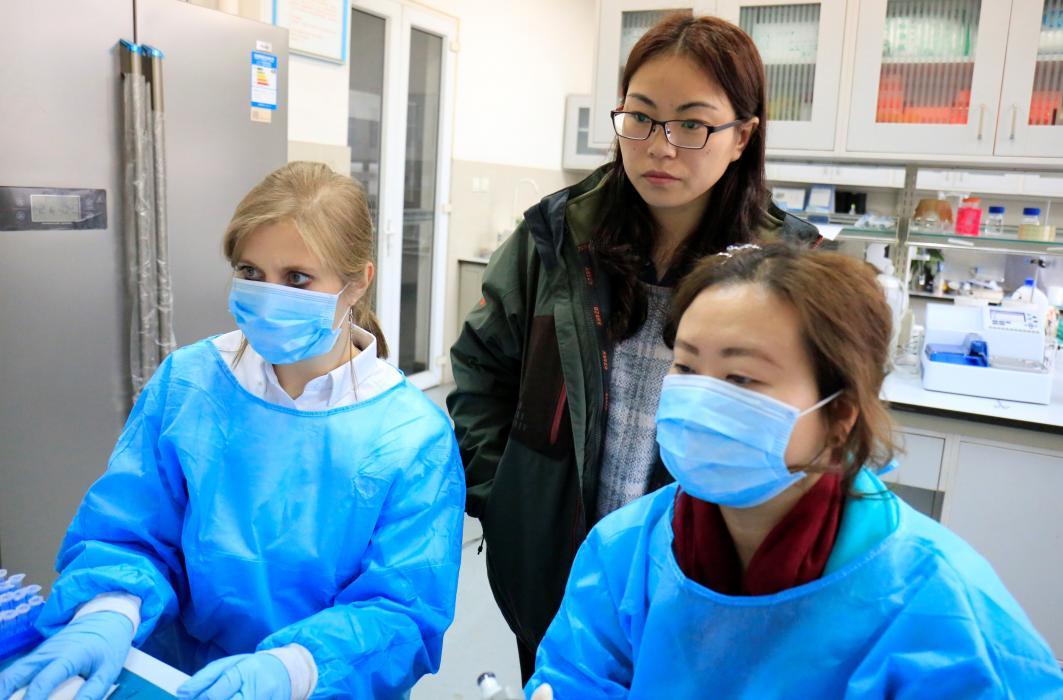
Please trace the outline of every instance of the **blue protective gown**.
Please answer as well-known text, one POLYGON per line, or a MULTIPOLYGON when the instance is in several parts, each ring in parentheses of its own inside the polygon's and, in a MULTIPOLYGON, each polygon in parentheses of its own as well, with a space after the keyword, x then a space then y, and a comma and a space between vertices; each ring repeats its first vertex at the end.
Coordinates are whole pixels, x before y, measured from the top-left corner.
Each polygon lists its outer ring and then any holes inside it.
POLYGON ((170 355, 140 395, 103 475, 89 490, 61 546, 57 566, 61 573, 41 618, 42 629, 52 634, 71 618, 78 606, 105 592, 126 592, 142 598, 142 620, 134 644, 188 673, 219 657, 297 643, 312 652, 320 674, 314 697, 390 698, 403 695, 421 675, 438 669, 444 632, 452 621, 456 595, 465 491, 463 471, 453 431, 447 417, 407 380, 379 395, 352 406, 317 412, 290 410, 264 401, 243 390, 210 341, 202 341, 170 355))
MULTIPOLYGON (((612 513, 594 528, 576 556, 562 605, 539 648, 536 671, 527 688, 529 694, 543 682, 551 683, 557 700, 612 698, 940 698, 1063 698, 1063 676, 1047 646, 985 560, 950 531, 888 494, 846 502, 837 547, 849 550, 843 563, 832 559, 822 579, 769 596, 737 597, 719 594, 685 577, 672 553, 675 484, 612 513)), ((856 479, 856 487, 867 494, 886 490, 866 469, 856 479)))

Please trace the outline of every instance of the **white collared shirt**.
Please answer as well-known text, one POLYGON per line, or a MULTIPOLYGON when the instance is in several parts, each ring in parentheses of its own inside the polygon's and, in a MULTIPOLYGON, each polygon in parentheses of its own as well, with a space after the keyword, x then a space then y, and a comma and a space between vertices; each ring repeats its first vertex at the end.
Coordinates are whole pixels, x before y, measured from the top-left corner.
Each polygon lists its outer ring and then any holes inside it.
POLYGON ((403 381, 399 370, 377 357, 377 340, 370 332, 353 325, 353 341, 360 351, 357 356, 328 373, 307 383, 302 394, 294 399, 283 389, 272 365, 262 357, 248 344, 238 363, 236 357, 245 337, 239 330, 216 337, 212 341, 242 387, 253 395, 273 404, 302 411, 320 411, 352 405, 380 394, 403 381))

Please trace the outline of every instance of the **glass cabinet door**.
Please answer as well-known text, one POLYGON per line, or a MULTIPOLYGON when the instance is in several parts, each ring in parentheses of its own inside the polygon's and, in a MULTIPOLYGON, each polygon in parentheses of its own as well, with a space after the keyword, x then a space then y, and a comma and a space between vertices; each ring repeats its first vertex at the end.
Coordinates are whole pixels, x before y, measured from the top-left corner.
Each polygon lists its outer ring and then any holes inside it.
POLYGON ((831 150, 834 145, 842 56, 845 9, 845 0, 722 0, 719 9, 721 16, 740 25, 754 40, 765 66, 767 95, 768 147, 774 149, 831 150))
POLYGON ((1012 3, 1001 0, 865 0, 860 7, 848 150, 870 152, 992 154, 1007 38, 1000 28, 1008 26, 1012 3))
POLYGON ((1017 155, 1041 157, 1063 157, 1063 0, 1034 0, 1014 3, 1001 100, 1001 116, 997 136, 996 153, 1000 155, 1017 155))
POLYGON ((590 113, 589 147, 605 148, 612 144, 615 136, 608 113, 618 105, 621 79, 628 55, 636 43, 649 29, 666 16, 677 11, 699 16, 715 13, 716 0, 601 0, 599 7, 599 33, 597 47, 593 96, 590 113))

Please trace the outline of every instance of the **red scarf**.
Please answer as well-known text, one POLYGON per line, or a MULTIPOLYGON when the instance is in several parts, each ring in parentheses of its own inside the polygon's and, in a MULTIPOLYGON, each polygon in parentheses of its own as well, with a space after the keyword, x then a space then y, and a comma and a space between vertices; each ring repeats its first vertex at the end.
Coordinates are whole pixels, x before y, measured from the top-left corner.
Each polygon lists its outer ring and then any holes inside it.
POLYGON ((688 578, 722 594, 749 596, 772 594, 816 580, 822 576, 837 536, 844 500, 840 475, 826 474, 804 495, 772 530, 756 551, 744 576, 735 546, 718 506, 695 498, 681 491, 676 499, 673 523, 674 538, 673 550, 680 568, 688 578))

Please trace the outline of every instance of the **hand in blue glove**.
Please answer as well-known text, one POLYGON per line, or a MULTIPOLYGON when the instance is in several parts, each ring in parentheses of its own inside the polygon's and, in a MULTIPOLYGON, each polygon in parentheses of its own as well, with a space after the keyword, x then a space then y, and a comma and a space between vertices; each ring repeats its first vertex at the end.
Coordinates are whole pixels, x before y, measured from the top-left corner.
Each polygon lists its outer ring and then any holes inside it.
POLYGON ((206 666, 178 689, 178 699, 183 700, 228 700, 232 698, 253 698, 257 700, 290 700, 292 696, 290 676, 283 662, 271 653, 260 652, 222 658, 206 666))
POLYGON ((120 674, 131 647, 134 634, 133 623, 125 616, 119 613, 106 611, 93 613, 74 620, 23 658, 0 674, 0 698, 7 698, 17 690, 28 685, 24 700, 46 700, 54 689, 70 678, 80 676, 88 679, 76 695, 75 700, 103 700, 120 674))

